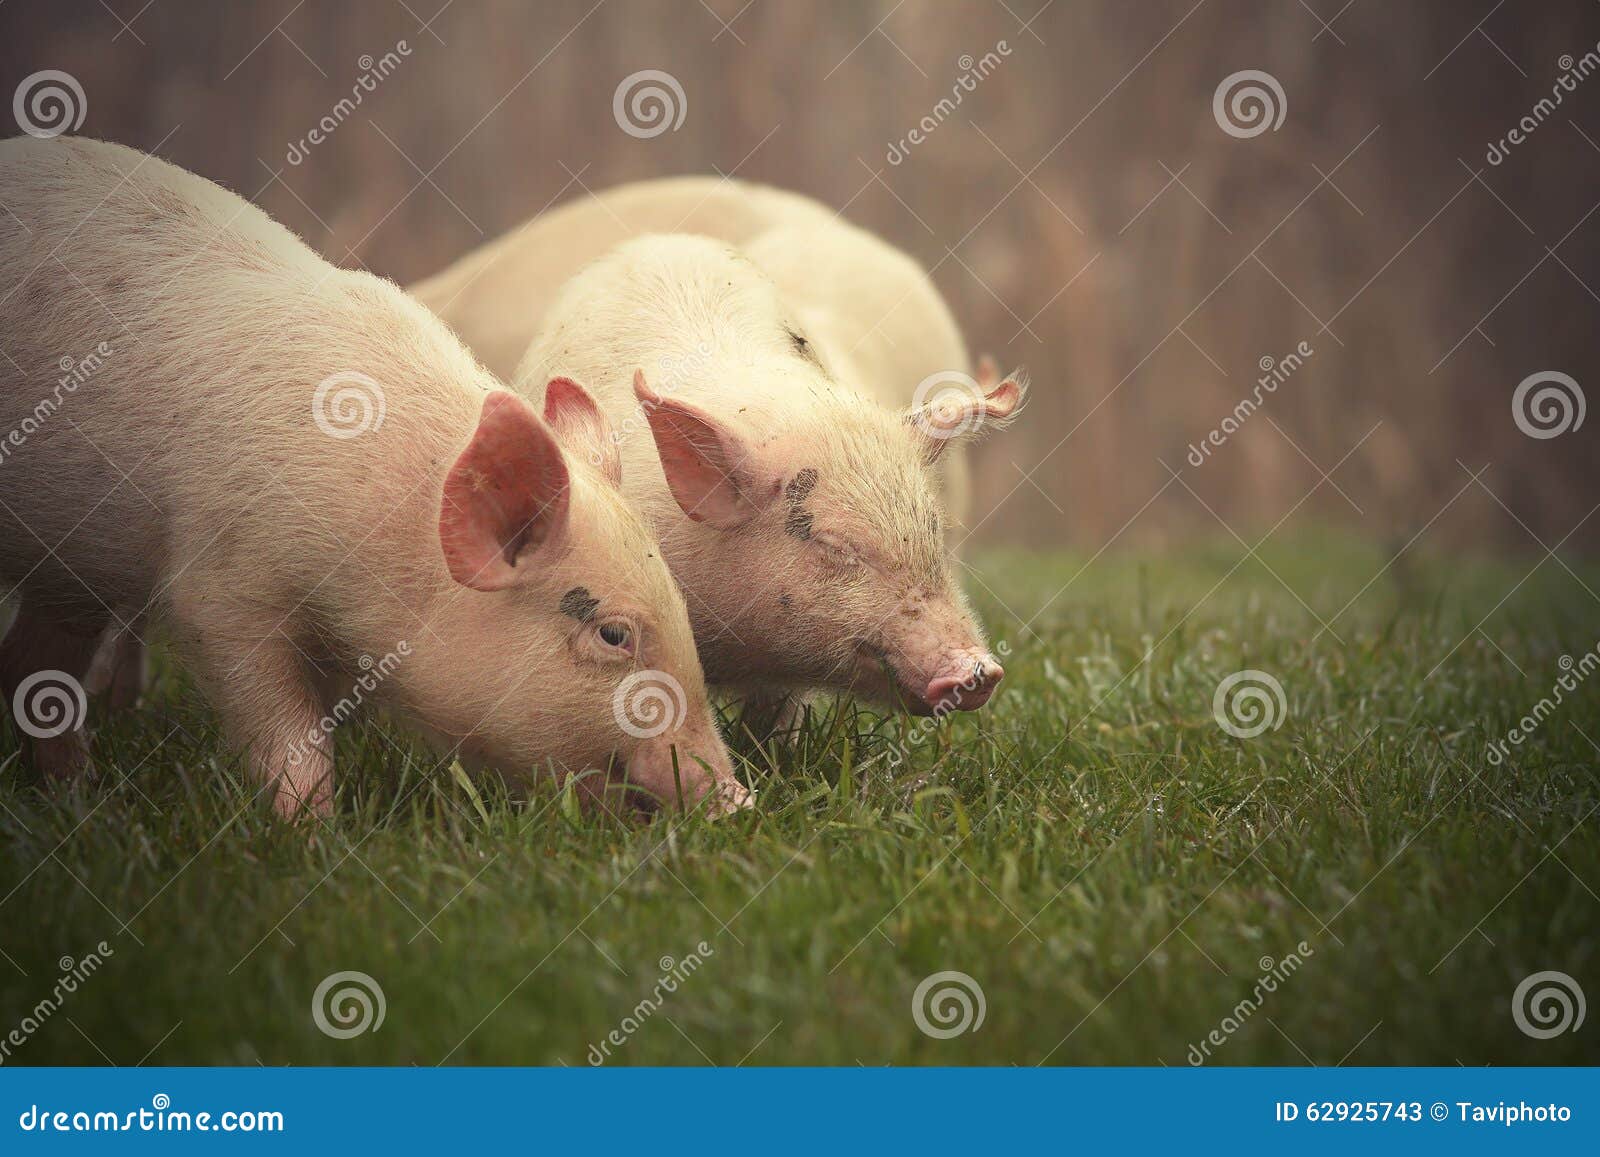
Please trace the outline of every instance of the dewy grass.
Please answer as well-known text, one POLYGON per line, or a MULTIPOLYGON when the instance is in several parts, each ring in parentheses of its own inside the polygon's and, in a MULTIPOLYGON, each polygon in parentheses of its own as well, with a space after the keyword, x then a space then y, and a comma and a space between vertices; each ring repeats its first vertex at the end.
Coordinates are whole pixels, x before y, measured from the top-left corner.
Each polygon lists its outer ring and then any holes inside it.
POLYGON ((1600 1058, 1594 1026, 1540 1038, 1512 997, 1534 973, 1562 972, 1600 999, 1600 684, 1585 683, 1496 765, 1486 754, 1596 639, 1598 575, 1534 562, 1404 557, 1369 585, 1389 556, 1358 543, 1307 538, 1241 562, 1235 545, 1140 557, 992 553, 974 560, 977 600, 994 638, 1010 644, 1005 687, 989 707, 922 736, 912 722, 824 700, 786 743, 733 737, 757 810, 712 823, 694 815, 630 824, 588 815, 553 787, 516 795, 486 783, 477 802, 436 757, 379 719, 341 728, 339 814, 330 826, 288 827, 256 800, 188 681, 165 664, 141 710, 95 721, 97 780, 46 796, 33 783, 8 722, 0 745, 0 1033, 54 1007, 6 1050, 5 1063, 197 1063, 884 1064, 1593 1063, 1600 1058), (1251 740, 1228 734, 1212 712, 1218 683, 1243 669, 1271 675, 1283 692, 1277 716, 1251 740), (54 1005, 58 977, 92 951, 102 963, 54 1005), (692 952, 693 978, 664 988, 692 952), (313 1009, 320 989, 352 1004, 313 1009))

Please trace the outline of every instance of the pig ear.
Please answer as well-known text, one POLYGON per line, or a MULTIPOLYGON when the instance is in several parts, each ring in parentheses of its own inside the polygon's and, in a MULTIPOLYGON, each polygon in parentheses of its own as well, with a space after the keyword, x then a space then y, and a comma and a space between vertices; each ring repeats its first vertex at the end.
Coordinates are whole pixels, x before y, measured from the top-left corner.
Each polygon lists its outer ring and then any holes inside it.
POLYGON ((621 486, 621 466, 617 443, 608 422, 589 393, 571 379, 557 377, 547 383, 544 410, 545 420, 556 432, 562 443, 572 452, 586 458, 616 486, 621 486))
POLYGON ((569 473, 556 438, 521 398, 505 391, 493 391, 485 401, 475 435, 448 474, 444 486, 439 530, 442 549, 452 577, 464 586, 481 591, 502 590, 525 578, 529 554, 562 534, 568 510, 569 473))
POLYGON ((648 419, 669 488, 687 517, 725 531, 744 525, 769 502, 774 495, 761 486, 752 462, 752 449, 747 440, 718 419, 689 403, 665 397, 650 389, 641 370, 635 372, 634 391, 648 419))
POLYGON ((964 389, 952 382, 948 388, 934 392, 928 400, 912 407, 904 415, 906 423, 923 437, 925 454, 929 461, 936 461, 950 443, 971 439, 985 430, 1001 429, 1017 416, 1024 402, 1027 388, 1026 377, 1019 371, 999 380, 998 366, 986 355, 978 363, 975 391, 971 378, 964 389))

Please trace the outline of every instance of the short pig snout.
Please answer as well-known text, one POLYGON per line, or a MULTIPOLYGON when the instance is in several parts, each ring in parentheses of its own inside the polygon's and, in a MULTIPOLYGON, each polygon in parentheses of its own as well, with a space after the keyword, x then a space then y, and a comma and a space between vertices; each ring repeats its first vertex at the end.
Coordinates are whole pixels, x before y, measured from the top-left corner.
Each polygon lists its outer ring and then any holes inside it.
POLYGON ((1004 677, 1005 672, 998 659, 989 651, 961 652, 952 657, 945 673, 935 676, 928 684, 924 693, 924 703, 933 711, 975 710, 986 704, 1004 677))
POLYGON ((986 645, 979 630, 963 603, 953 597, 918 593, 902 602, 900 613, 886 626, 879 644, 865 647, 864 654, 892 679, 894 697, 910 712, 922 715, 939 715, 980 709, 990 700, 1006 674, 1000 660, 986 645))
POLYGON ((625 762, 625 772, 628 783, 649 793, 657 806, 689 810, 703 802, 711 814, 724 814, 753 806, 753 796, 734 777, 731 760, 714 726, 708 722, 692 728, 685 728, 641 741, 625 762))

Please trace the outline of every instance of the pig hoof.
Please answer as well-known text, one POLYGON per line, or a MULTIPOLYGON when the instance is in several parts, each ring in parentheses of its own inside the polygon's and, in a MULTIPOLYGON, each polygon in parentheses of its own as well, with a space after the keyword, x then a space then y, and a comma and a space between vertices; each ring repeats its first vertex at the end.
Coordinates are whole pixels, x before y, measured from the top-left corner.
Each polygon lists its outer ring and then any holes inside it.
POLYGON ((111 710, 131 710, 137 706, 143 691, 144 679, 142 668, 119 668, 112 679, 106 693, 107 704, 111 710))
POLYGON ((94 772, 86 736, 81 732, 74 732, 63 736, 34 740, 32 746, 33 763, 48 785, 66 785, 78 780, 93 778, 94 772))
POLYGON ((714 818, 753 809, 755 805, 755 793, 735 782, 721 785, 707 797, 707 813, 709 817, 714 818))
POLYGON ((774 740, 793 745, 799 741, 805 718, 805 703, 801 697, 787 694, 775 695, 758 693, 746 700, 738 722, 759 744, 774 740))

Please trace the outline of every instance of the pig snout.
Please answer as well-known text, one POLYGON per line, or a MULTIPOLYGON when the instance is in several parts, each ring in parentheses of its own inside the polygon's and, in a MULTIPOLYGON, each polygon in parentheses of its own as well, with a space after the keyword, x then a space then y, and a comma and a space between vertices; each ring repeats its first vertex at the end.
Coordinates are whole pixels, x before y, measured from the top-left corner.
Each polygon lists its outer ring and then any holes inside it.
POLYGON ((643 741, 626 760, 625 775, 629 783, 649 793, 660 807, 692 809, 703 801, 711 814, 727 814, 753 806, 753 795, 738 782, 733 773, 730 759, 719 738, 698 737, 678 732, 643 741))
POLYGON ((932 712, 942 713, 957 710, 976 710, 986 704, 1004 677, 1004 669, 998 660, 986 650, 951 656, 943 672, 930 680, 923 693, 923 704, 932 712))
POLYGON ((992 653, 962 600, 949 594, 913 590, 899 602, 897 613, 886 620, 876 637, 858 643, 858 654, 865 669, 857 668, 862 689, 871 689, 914 715, 934 716, 981 709, 991 698, 1006 674, 999 659, 992 653))

